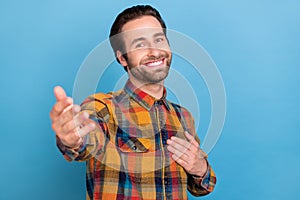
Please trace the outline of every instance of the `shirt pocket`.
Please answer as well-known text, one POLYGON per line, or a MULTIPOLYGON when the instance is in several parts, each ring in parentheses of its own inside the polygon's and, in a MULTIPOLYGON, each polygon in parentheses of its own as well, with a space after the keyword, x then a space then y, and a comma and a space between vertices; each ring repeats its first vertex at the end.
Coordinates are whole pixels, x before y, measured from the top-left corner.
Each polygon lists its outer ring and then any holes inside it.
POLYGON ((117 146, 120 151, 124 153, 146 153, 151 151, 153 146, 153 145, 150 138, 145 138, 127 137, 117 137, 117 146))

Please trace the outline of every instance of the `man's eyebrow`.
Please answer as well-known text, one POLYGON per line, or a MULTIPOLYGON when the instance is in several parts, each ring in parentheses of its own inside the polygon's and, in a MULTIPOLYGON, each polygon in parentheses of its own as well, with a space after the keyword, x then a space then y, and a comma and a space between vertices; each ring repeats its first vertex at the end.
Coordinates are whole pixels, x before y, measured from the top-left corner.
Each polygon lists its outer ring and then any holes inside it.
POLYGON ((153 35, 154 39, 156 37, 162 36, 165 36, 165 33, 161 32, 157 33, 153 35))

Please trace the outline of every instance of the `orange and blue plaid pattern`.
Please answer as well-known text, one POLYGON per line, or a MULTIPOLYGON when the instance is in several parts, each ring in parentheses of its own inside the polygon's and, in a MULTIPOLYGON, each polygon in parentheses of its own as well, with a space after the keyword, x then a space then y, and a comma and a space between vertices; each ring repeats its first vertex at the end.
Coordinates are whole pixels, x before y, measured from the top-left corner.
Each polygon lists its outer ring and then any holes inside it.
POLYGON ((107 94, 99 93, 89 97, 82 103, 82 110, 88 112, 90 116, 97 124, 97 129, 88 134, 85 138, 83 147, 76 151, 64 146, 57 137, 57 144, 60 150, 68 161, 87 161, 86 181, 87 185, 87 199, 142 199, 146 200, 169 199, 175 200, 187 199, 187 190, 196 197, 210 193, 214 188, 216 181, 216 177, 210 165, 204 177, 200 180, 187 173, 183 168, 172 159, 170 154, 167 149, 167 139, 173 136, 184 138, 184 131, 187 131, 199 140, 195 132, 193 119, 190 113, 182 107, 167 100, 166 99, 166 89, 162 98, 158 100, 137 88, 128 80, 123 90, 116 92, 107 94))

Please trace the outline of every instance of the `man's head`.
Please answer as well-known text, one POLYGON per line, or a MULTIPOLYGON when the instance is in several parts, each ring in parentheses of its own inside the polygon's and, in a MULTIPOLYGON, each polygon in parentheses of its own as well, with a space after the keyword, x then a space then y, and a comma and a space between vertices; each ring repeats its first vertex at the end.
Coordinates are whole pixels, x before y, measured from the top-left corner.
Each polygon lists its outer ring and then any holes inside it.
POLYGON ((135 6, 125 10, 118 15, 111 29, 110 37, 110 41, 113 49, 118 61, 128 72, 130 79, 135 79, 142 83, 156 83, 165 79, 168 73, 172 56, 168 40, 166 36, 166 26, 159 14, 159 12, 150 6, 135 6))
MULTIPOLYGON (((126 58, 126 51, 123 43, 122 38, 118 37, 118 34, 122 32, 122 29, 124 25, 128 22, 141 17, 146 16, 152 16, 157 19, 163 29, 163 30, 166 35, 166 25, 162 18, 161 17, 159 12, 155 9, 149 5, 137 5, 126 9, 117 16, 111 28, 109 37, 111 45, 116 56, 116 54, 117 50, 121 51, 125 56, 126 58)), ((117 60, 120 64, 120 62, 117 57, 117 60)))

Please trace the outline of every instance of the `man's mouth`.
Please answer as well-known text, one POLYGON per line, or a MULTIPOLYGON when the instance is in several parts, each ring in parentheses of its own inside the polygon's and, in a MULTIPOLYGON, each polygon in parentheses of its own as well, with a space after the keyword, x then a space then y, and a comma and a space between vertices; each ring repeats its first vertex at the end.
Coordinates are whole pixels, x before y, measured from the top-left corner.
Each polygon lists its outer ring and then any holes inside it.
POLYGON ((164 62, 165 58, 163 58, 159 60, 156 60, 148 62, 145 63, 146 66, 151 67, 161 66, 164 62))

